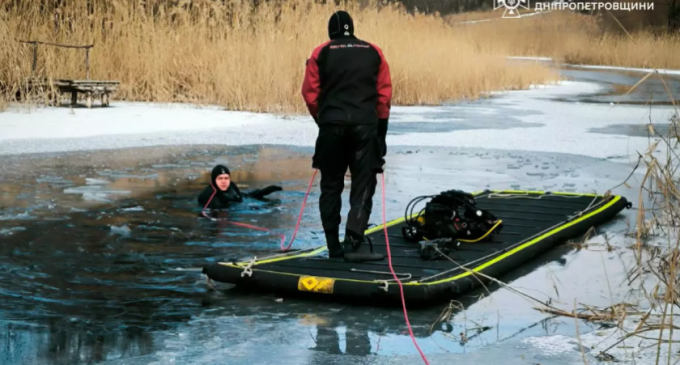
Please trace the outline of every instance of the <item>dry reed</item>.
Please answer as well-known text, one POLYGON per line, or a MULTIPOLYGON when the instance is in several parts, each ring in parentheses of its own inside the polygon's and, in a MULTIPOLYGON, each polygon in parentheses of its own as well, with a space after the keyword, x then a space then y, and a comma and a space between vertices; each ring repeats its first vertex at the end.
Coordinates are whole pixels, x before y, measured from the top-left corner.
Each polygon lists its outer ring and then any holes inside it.
POLYGON ((554 11, 530 17, 518 19, 501 19, 502 9, 492 12, 487 12, 485 16, 479 13, 475 14, 476 19, 492 19, 491 21, 471 24, 461 24, 460 22, 469 19, 466 15, 447 17, 447 21, 455 27, 460 34, 474 40, 484 50, 492 50, 515 56, 537 56, 552 57, 555 61, 578 64, 606 65, 632 67, 680 69, 680 35, 669 35, 661 36, 650 31, 631 32, 630 36, 624 32, 604 31, 602 21, 598 17, 563 11, 554 11))
MULTIPOLYGON (((570 317, 576 320, 605 323, 614 326, 621 335, 614 339, 612 344, 598 352, 594 357, 603 361, 620 361, 609 351, 629 339, 653 341, 657 365, 661 360, 662 346, 668 345, 668 357, 663 363, 671 363, 671 356, 678 353, 670 347, 680 342, 672 333, 680 327, 674 324, 676 307, 680 307, 680 172, 680 106, 664 78, 658 73, 650 72, 627 92, 631 92, 650 77, 658 77, 669 95, 673 109, 668 121, 667 135, 660 134, 652 123, 648 125, 649 136, 655 138, 644 155, 640 155, 637 164, 626 180, 617 186, 632 188, 627 182, 641 164, 648 167, 640 184, 635 231, 626 235, 635 239, 635 244, 631 246, 636 260, 636 265, 628 275, 629 285, 636 281, 640 283, 640 287, 630 289, 644 294, 636 297, 636 304, 621 302, 602 309, 586 305, 581 308, 568 311, 552 306, 552 299, 541 301, 497 279, 478 272, 472 272, 438 250, 444 256, 462 269, 483 280, 494 282, 536 305, 535 309, 554 316, 570 317), (631 323, 635 324, 635 328, 631 328, 631 323)), ((450 321, 453 313, 465 309, 451 305, 446 307, 435 323, 450 321)), ((583 243, 574 244, 579 250, 588 247, 585 241, 590 237, 591 229, 585 235, 583 243)), ((583 361, 587 362, 576 323, 576 330, 583 361)), ((606 252, 614 250, 605 235, 606 252)), ((611 289, 605 266, 605 277, 612 297, 611 289)), ((651 346, 636 345, 643 351, 651 346)), ((603 195, 611 195, 611 189, 603 195)))
MULTIPOLYGON (((0 8, 0 78, 0 92, 4 89, 5 99, 11 99, 31 73, 32 50, 30 45, 17 43, 18 38, 68 44, 96 44, 90 55, 92 79, 121 80, 121 88, 117 98, 137 101, 186 102, 217 104, 229 109, 274 112, 306 112, 299 92, 305 64, 314 47, 327 39, 327 18, 338 8, 334 5, 313 4, 307 1, 288 1, 280 4, 264 3, 255 8, 247 2, 182 1, 173 6, 159 0, 142 2, 117 0, 77 0, 63 4, 58 10, 43 10, 39 2, 23 2, 17 7, 0 8)), ((447 100, 474 99, 490 90, 517 89, 558 79, 554 72, 540 65, 506 66, 503 53, 489 48, 480 49, 477 41, 459 33, 436 15, 409 14, 397 5, 382 6, 372 1, 366 8, 352 3, 344 7, 354 16, 357 37, 377 43, 383 50, 392 70, 395 105, 436 104, 447 100)), ((84 78, 84 51, 39 46, 37 76, 56 78, 84 78)))
MULTIPOLYGON (((674 308, 680 305, 680 193, 679 183, 680 154, 678 150, 680 143, 680 108, 662 76, 655 74, 664 84, 674 107, 668 121, 668 131, 666 135, 660 134, 652 124, 648 125, 649 137, 655 139, 639 160, 647 167, 640 185, 637 207, 637 226, 634 232, 627 234, 636 240, 632 246, 637 265, 629 272, 629 283, 640 282, 639 288, 631 288, 644 294, 635 299, 644 305, 622 303, 600 310, 586 306, 586 313, 566 312, 554 311, 549 308, 543 310, 550 313, 593 321, 612 321, 622 334, 614 343, 599 352, 598 359, 619 360, 607 352, 629 338, 654 341, 656 364, 660 363, 663 344, 668 344, 668 360, 663 363, 670 363, 672 352, 670 346, 680 341, 674 340, 673 331, 680 328, 674 324, 674 308), (637 327, 631 328, 624 321, 632 316, 637 327), (644 335, 653 331, 658 331, 658 336, 653 338, 644 335)), ((630 92, 656 73, 652 72, 631 88, 630 92)), ((640 351, 650 347, 645 345, 640 351)), ((627 187, 632 188, 624 182, 627 187)))

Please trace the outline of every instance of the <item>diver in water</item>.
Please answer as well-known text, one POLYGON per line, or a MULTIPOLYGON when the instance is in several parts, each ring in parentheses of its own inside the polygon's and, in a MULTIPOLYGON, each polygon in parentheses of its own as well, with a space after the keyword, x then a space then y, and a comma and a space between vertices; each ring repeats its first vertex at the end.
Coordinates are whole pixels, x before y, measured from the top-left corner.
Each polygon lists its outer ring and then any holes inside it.
POLYGON ((198 203, 201 208, 220 209, 226 209, 232 203, 239 203, 243 201, 243 197, 250 197, 261 200, 266 196, 274 192, 283 190, 280 186, 272 185, 264 188, 242 193, 235 182, 231 181, 229 169, 226 166, 218 165, 213 168, 211 175, 211 184, 205 188, 198 197, 198 203))

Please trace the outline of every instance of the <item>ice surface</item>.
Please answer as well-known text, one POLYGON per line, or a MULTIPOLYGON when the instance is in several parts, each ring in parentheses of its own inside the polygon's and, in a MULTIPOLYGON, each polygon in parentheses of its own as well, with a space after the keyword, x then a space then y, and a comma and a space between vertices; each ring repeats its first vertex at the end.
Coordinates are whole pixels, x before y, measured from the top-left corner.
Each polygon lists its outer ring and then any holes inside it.
MULTIPOLYGON (((45 108, 27 112, 10 110, 0 114, 0 154, 52 152, 166 145, 206 144, 228 145, 273 144, 314 147, 318 129, 309 116, 284 117, 274 115, 227 111, 217 108, 199 108, 181 105, 160 106, 151 104, 121 102, 108 109, 77 109, 74 115, 66 108, 45 108)), ((603 87, 596 83, 569 81, 558 85, 536 86, 528 90, 497 93, 492 98, 475 102, 435 107, 393 107, 390 119, 396 124, 402 122, 454 123, 464 115, 466 124, 474 123, 478 120, 493 118, 502 121, 510 119, 531 123, 530 128, 486 128, 454 130, 442 133, 420 133, 388 134, 387 143, 392 146, 436 146, 505 149, 544 152, 570 153, 602 158, 613 156, 636 156, 636 151, 644 152, 649 143, 648 138, 588 133, 590 128, 612 124, 648 124, 650 112, 649 108, 627 105, 610 105, 562 102, 551 99, 559 96, 589 94, 601 91, 603 87), (432 118, 434 112, 446 116, 432 118)), ((666 123, 670 107, 658 106, 650 111, 653 122, 666 123)))
POLYGON ((144 211, 144 208, 140 206, 135 206, 137 207, 123 208, 122 211, 130 212, 139 211, 144 211))
POLYGON ((530 337, 523 340, 524 343, 530 344, 540 351, 544 355, 550 356, 553 355, 558 355, 571 352, 575 350, 575 346, 578 347, 578 345, 573 338, 561 335, 555 335, 553 336, 530 337))
MULTIPOLYGON (((568 336, 560 335, 524 338, 522 342, 528 344, 545 356, 552 356, 571 353, 576 353, 580 354, 581 350, 579 343, 579 337, 584 352, 589 363, 595 361, 602 351, 606 350, 606 354, 613 356, 617 363, 644 365, 651 364, 656 364, 657 347, 660 331, 656 330, 647 331, 640 334, 640 337, 636 336, 623 340, 626 335, 635 331, 641 319, 639 316, 631 316, 624 321, 625 332, 617 328, 612 328, 593 331, 587 330, 584 325, 580 324, 581 335, 577 338, 568 336), (583 334, 585 329, 587 333, 583 334)), ((669 344, 664 342, 659 349, 660 359, 668 359, 669 344)), ((670 348, 674 351, 671 358, 677 361, 677 343, 670 348)), ((671 336, 670 331, 666 330, 661 337, 667 341, 671 336)), ((673 341, 677 341, 680 337, 675 330, 672 335, 673 341)))
POLYGON ((24 231, 27 229, 24 227, 19 227, 8 228, 0 229, 0 236, 6 236, 13 235, 15 231, 16 232, 24 231))
POLYGON ((72 112, 67 108, 42 108, 26 111, 17 109, 0 114, 0 122, 3 132, 0 136, 0 140, 35 138, 43 139, 91 137, 99 135, 140 134, 167 131, 179 132, 190 130, 203 130, 216 128, 253 126, 270 121, 270 116, 263 114, 236 112, 222 113, 221 108, 188 106, 184 104, 161 104, 116 102, 111 108, 76 109, 72 112))
POLYGON ((680 76, 680 70, 668 69, 661 69, 639 68, 614 66, 587 65, 569 64, 565 64, 565 66, 581 68, 597 69, 610 70, 629 71, 634 72, 649 73, 654 71, 658 71, 661 75, 675 75, 680 76))
POLYGON ((130 191, 114 190, 106 189, 101 185, 85 185, 87 186, 82 186, 64 189, 64 193, 69 194, 82 194, 83 199, 87 200, 100 201, 109 201, 109 198, 113 195, 127 195, 131 193, 130 191))
MULTIPOLYGON (((663 75, 680 75, 680 70, 672 69, 660 69, 644 68, 626 67, 620 66, 598 65, 589 65, 577 64, 563 63, 562 66, 577 68, 595 69, 608 70, 613 70, 633 72, 648 73, 653 71, 657 71, 663 75)), ((531 56, 508 56, 507 59, 522 60, 528 60, 539 61, 552 62, 553 58, 549 57, 531 56)))
POLYGON ((530 56, 509 56, 505 58, 511 59, 524 60, 548 61, 552 61, 552 58, 550 57, 530 56))
POLYGON ((91 178, 86 178, 86 184, 89 185, 97 185, 108 184, 111 182, 109 181, 99 179, 91 178))
POLYGON ((111 234, 116 235, 120 235, 125 237, 129 237, 131 233, 131 229, 126 225, 122 225, 124 226, 111 226, 110 229, 111 230, 111 234))
POLYGON ((22 212, 24 213, 14 214, 4 214, 0 213, 0 221, 5 220, 20 220, 24 219, 24 220, 28 219, 32 219, 35 217, 33 217, 27 212, 22 212))
POLYGON ((46 183, 54 185, 73 185, 73 182, 64 178, 60 176, 42 176, 38 178, 37 177, 36 182, 40 184, 45 183, 46 183))

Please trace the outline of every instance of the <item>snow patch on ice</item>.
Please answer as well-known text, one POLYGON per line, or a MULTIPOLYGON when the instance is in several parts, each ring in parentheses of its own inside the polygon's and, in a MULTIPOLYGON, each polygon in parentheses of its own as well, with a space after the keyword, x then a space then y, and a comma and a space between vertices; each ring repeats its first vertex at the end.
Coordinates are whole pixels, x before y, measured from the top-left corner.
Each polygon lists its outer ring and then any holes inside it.
POLYGON ((131 234, 131 229, 126 225, 122 225, 124 226, 110 226, 110 231, 112 235, 119 235, 125 237, 129 237, 131 234))
POLYGON ((81 194, 85 200, 100 201, 109 202, 112 195, 127 195, 131 193, 131 191, 114 190, 104 189, 102 185, 89 185, 85 186, 82 186, 71 188, 64 189, 64 193, 69 194, 81 194))
POLYGON ((550 57, 530 56, 508 56, 505 58, 509 59, 524 60, 546 61, 549 61, 547 62, 554 60, 550 57))
POLYGON ((42 176, 38 178, 37 177, 36 182, 39 184, 46 183, 56 185, 73 185, 74 183, 70 180, 65 179, 64 177, 58 176, 42 176))
POLYGON ((135 206, 137 207, 123 208, 122 211, 130 212, 139 211, 144 211, 144 208, 140 206, 135 206))
MULTIPOLYGON (((611 70, 632 72, 649 73, 657 70, 660 74, 665 75, 680 76, 680 70, 674 69, 664 69, 642 68, 621 66, 599 65, 571 64, 573 63, 562 63, 559 65, 568 67, 590 69, 611 70)), ((550 57, 530 56, 506 56, 506 59, 549 62, 555 61, 550 57)))
POLYGON ((24 231, 27 229, 24 227, 18 226, 20 227, 16 227, 4 229, 0 229, 0 236, 7 236, 12 235, 16 232, 24 231))
POLYGON ((27 212, 22 212, 24 213, 14 214, 0 214, 0 221, 5 220, 28 220, 36 218, 32 216, 27 212))
POLYGON ((191 105, 179 104, 164 105, 128 102, 117 102, 114 108, 109 108, 104 112, 100 109, 76 109, 72 115, 70 109, 60 108, 46 108, 34 109, 30 112, 25 112, 15 108, 10 108, 4 112, 0 127, 3 131, 0 135, 0 140, 27 139, 84 138, 101 135, 146 134, 160 131, 171 132, 181 132, 213 129, 218 128, 245 128, 258 129, 257 126, 270 122, 273 118, 282 119, 268 114, 229 111, 225 113, 222 108, 212 106, 200 108, 191 105))
POLYGON ((565 66, 582 68, 591 69, 614 70, 623 71, 627 71, 645 73, 649 73, 654 71, 658 71, 661 75, 669 75, 680 76, 680 70, 668 69, 658 69, 644 68, 624 67, 616 66, 594 65, 565 64, 565 66))
POLYGON ((105 180, 93 178, 86 178, 86 184, 89 185, 97 185, 108 184, 111 182, 105 180))
MULTIPOLYGON (((603 85, 591 82, 564 81, 556 85, 535 85, 527 90, 494 93, 499 97, 469 102, 431 107, 393 107, 390 117, 391 123, 455 123, 460 121, 479 124, 480 128, 455 128, 451 132, 423 133, 415 127, 413 133, 387 134, 388 146, 433 146, 468 148, 485 148, 539 152, 577 154, 600 158, 606 158, 613 155, 635 158, 638 151, 643 152, 650 145, 647 137, 631 137, 615 134, 591 133, 589 129, 614 124, 646 124, 649 120, 649 108, 632 105, 610 105, 556 101, 552 99, 566 96, 595 94, 602 91, 603 85), (516 125, 518 120, 532 126, 529 133, 525 128, 507 128, 501 124, 516 125), (491 120, 496 124, 484 129, 484 120, 491 120), (494 128, 500 122, 501 128, 494 128)), ((65 117, 62 108, 41 109, 31 115, 7 110, 0 119, 0 154, 69 151, 171 145, 208 144, 238 146, 275 144, 311 147, 315 145, 318 128, 309 116, 285 118, 268 114, 225 111, 218 108, 196 108, 189 106, 156 107, 152 104, 132 103, 121 103, 103 113, 100 109, 84 109, 76 111, 76 115, 65 117)), ((654 123, 667 123, 669 107, 657 106, 650 112, 654 123)), ((101 171, 98 175, 114 178, 126 176, 125 172, 101 171)), ((102 195, 97 191, 82 192, 92 199, 98 199, 102 195)))
MULTIPOLYGON (((632 337, 619 342, 626 334, 634 332, 640 323, 640 316, 630 316, 625 319, 622 326, 626 331, 616 328, 598 330, 581 335, 580 340, 589 362, 594 361, 599 354, 603 352, 614 357, 619 363, 652 364, 656 363, 658 339, 661 331, 655 330, 647 331, 641 334, 642 337, 632 337)), ((581 349, 577 338, 560 335, 555 336, 535 337, 528 337, 521 341, 535 347, 542 355, 549 356, 572 352, 580 353, 581 349)), ((660 350, 660 358, 667 359, 669 348, 668 343, 664 343, 660 350)), ((670 349, 675 355, 680 348, 680 344, 674 342, 670 349)), ((670 331, 665 330, 662 337, 665 341, 669 340, 670 331)), ((680 338, 678 331, 674 331, 672 340, 677 342, 680 338)))
POLYGON ((559 355, 572 352, 575 350, 573 339, 569 337, 561 335, 553 335, 555 336, 529 337, 524 339, 521 341, 534 347, 544 355, 550 356, 559 355))

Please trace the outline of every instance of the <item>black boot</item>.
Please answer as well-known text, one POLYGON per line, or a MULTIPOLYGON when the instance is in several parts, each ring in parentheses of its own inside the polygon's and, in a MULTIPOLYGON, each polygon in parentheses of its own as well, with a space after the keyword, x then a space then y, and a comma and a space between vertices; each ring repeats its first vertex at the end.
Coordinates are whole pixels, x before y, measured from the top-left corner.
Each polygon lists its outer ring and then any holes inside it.
POLYGON ((329 255, 330 258, 340 258, 344 256, 344 251, 339 239, 338 227, 334 229, 325 229, 326 242, 329 255))
POLYGON ((350 230, 346 230, 345 236, 343 244, 345 253, 357 252, 363 243, 364 237, 350 230))
POLYGON ((347 229, 343 246, 344 244, 344 260, 350 262, 380 261, 384 259, 384 255, 378 253, 366 252, 358 252, 362 245, 367 239, 367 237, 358 234, 347 229))

